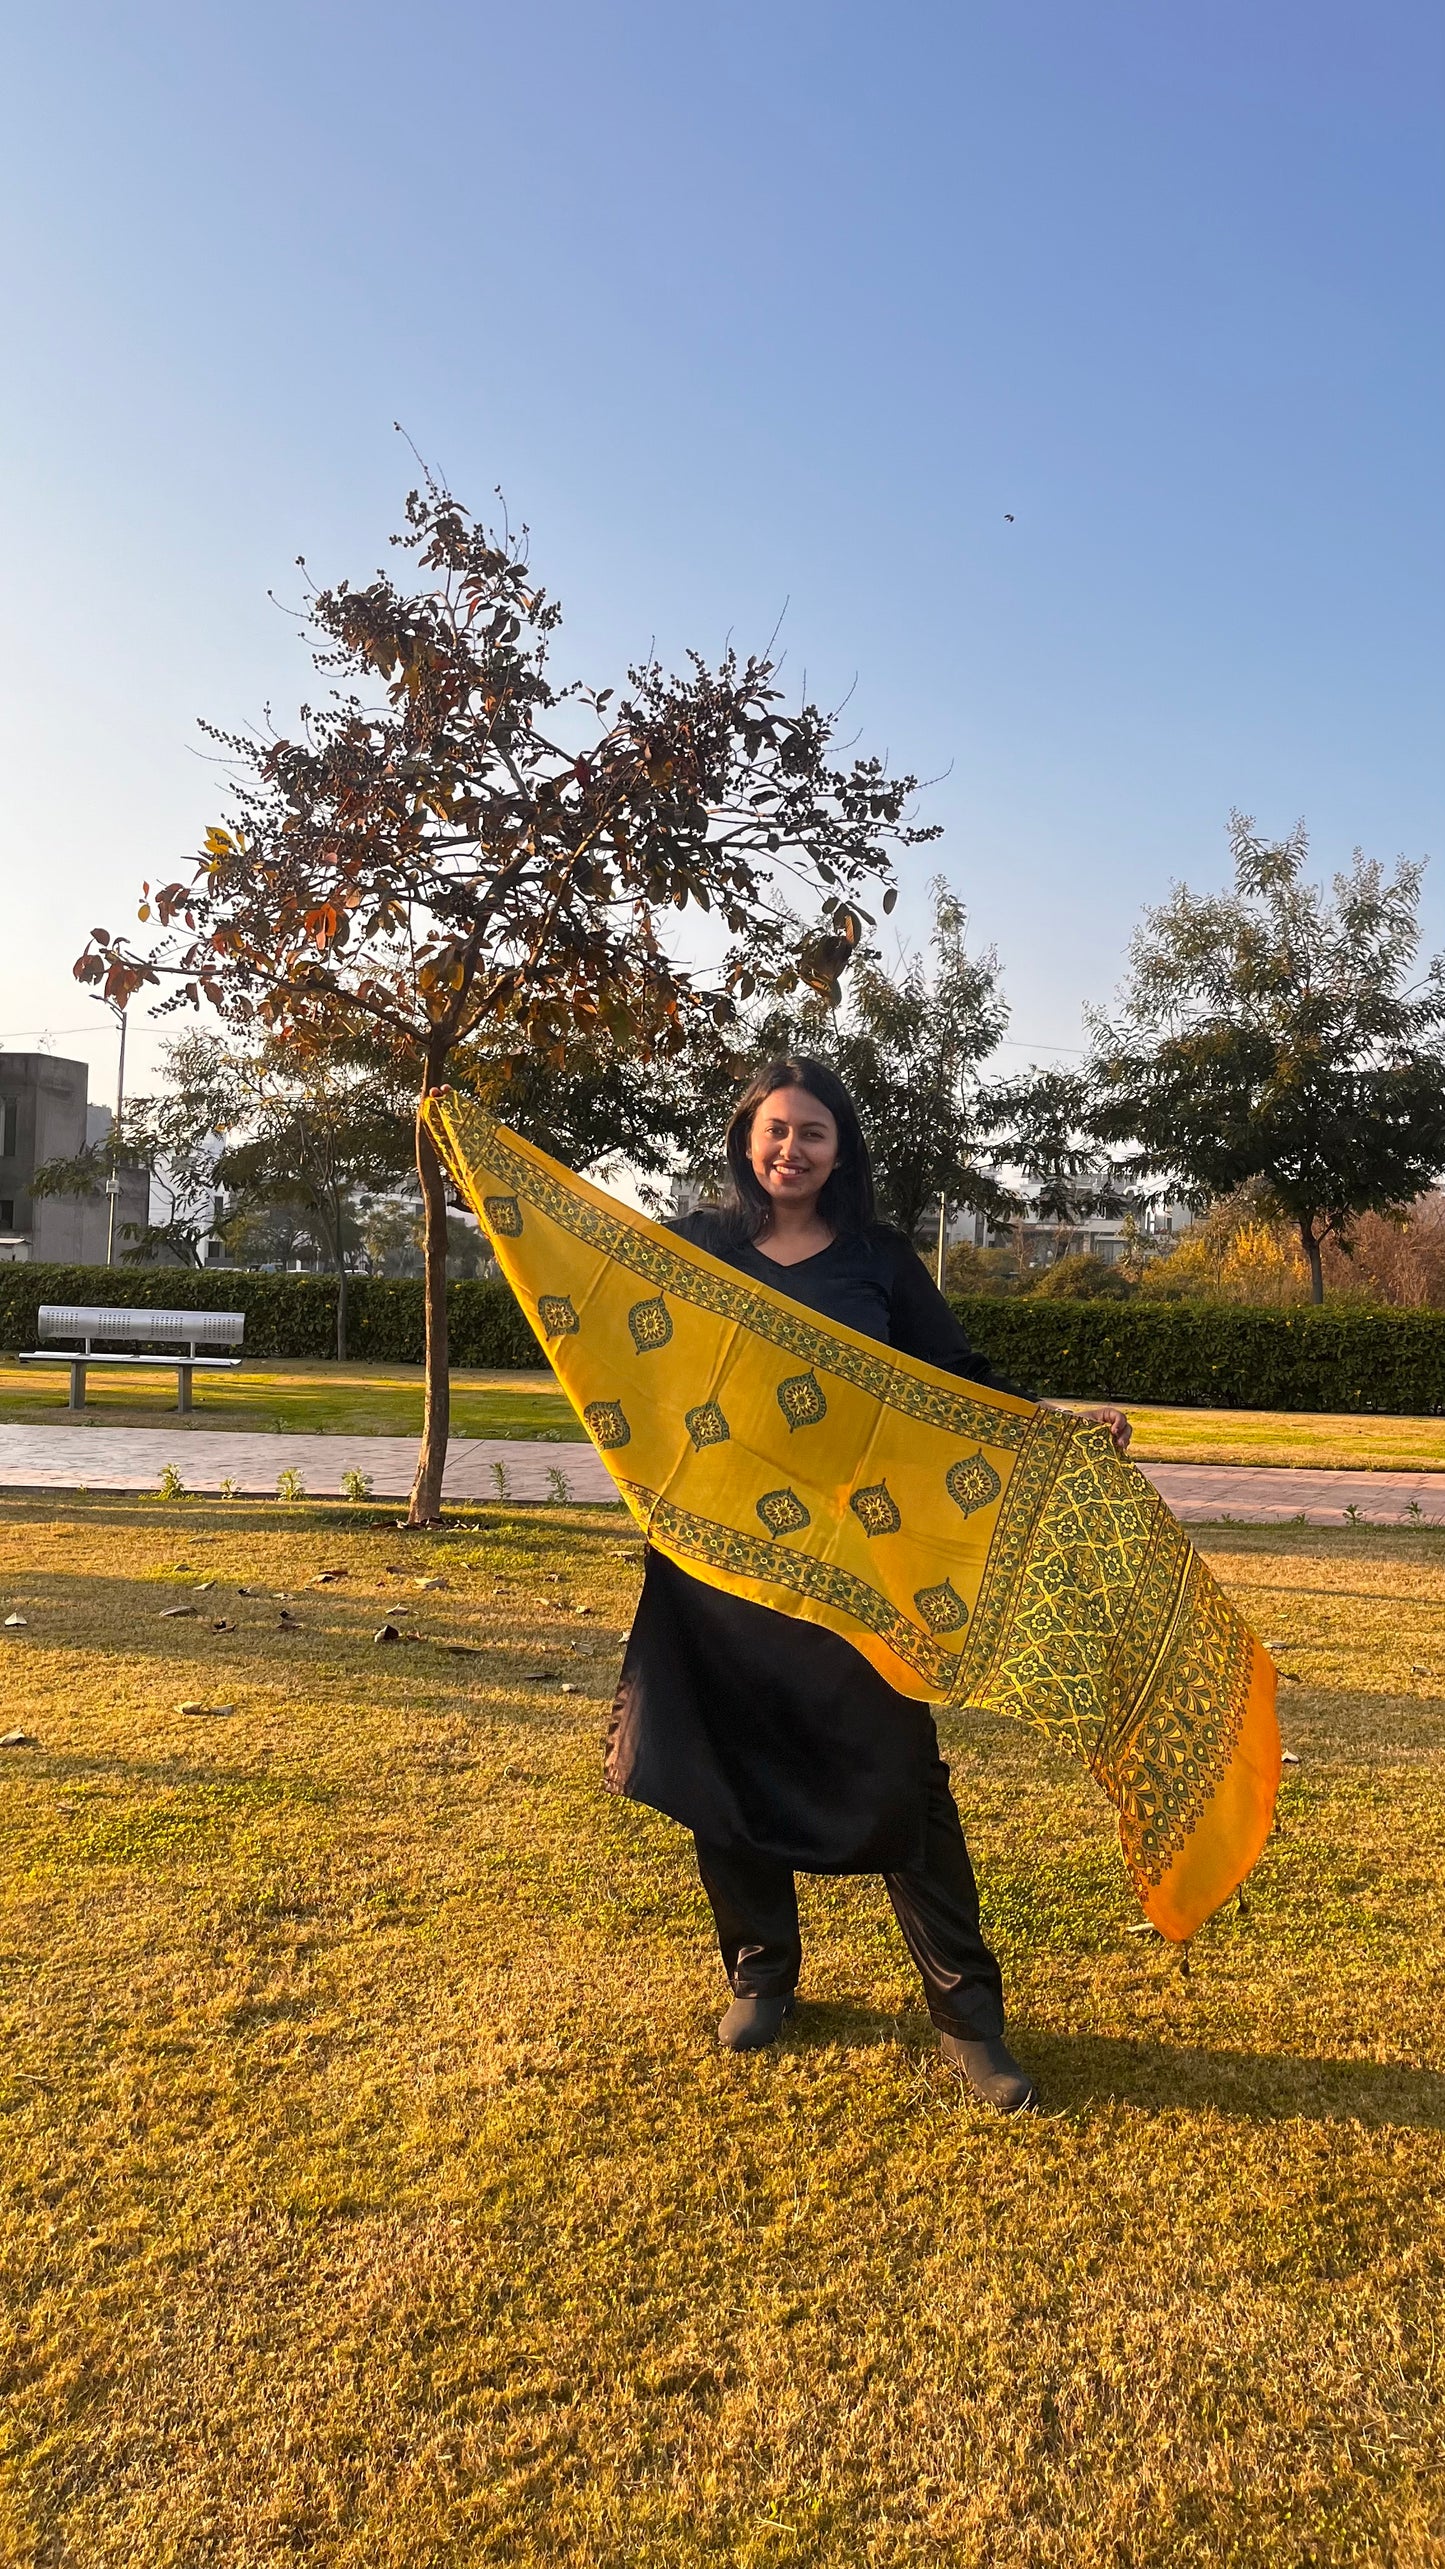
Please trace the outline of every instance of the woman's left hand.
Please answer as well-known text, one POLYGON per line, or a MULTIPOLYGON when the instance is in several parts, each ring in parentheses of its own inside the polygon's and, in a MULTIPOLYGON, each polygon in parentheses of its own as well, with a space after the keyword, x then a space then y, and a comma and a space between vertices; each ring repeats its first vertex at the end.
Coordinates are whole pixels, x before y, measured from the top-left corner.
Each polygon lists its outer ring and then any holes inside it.
POLYGON ((1126 1452, 1132 1437, 1132 1427, 1126 1415, 1114 1406, 1101 1406, 1078 1414, 1089 1423, 1098 1424, 1108 1429, 1117 1452, 1122 1455, 1126 1452))

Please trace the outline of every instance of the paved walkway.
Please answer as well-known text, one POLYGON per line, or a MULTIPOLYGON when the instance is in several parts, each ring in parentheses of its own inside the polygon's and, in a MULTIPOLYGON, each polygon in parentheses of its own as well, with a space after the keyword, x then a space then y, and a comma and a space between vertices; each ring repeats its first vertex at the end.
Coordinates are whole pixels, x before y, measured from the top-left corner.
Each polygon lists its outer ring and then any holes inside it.
MULTIPOLYGON (((0 1425, 0 1488, 154 1492, 166 1464, 173 1464, 189 1492, 216 1494, 227 1480, 238 1495, 276 1495, 278 1475, 289 1469, 299 1474, 307 1495, 335 1497, 348 1470, 360 1469, 380 1499, 407 1495, 416 1468, 416 1437, 85 1427, 55 1427, 0 1425)), ((561 1473, 575 1499, 610 1499, 614 1494, 610 1477, 589 1444, 455 1438, 449 1442, 444 1496, 462 1504, 505 1496, 537 1501, 565 1495, 549 1476, 561 1473)))
MULTIPOLYGON (((274 1495, 280 1472, 296 1471, 308 1496, 335 1496, 350 1468, 365 1473, 377 1498, 398 1498, 410 1491, 417 1446, 413 1438, 122 1428, 0 1426, 0 1488, 35 1490, 155 1491, 164 1467, 173 1463, 189 1492, 212 1494, 227 1480, 238 1495, 274 1495)), ((1351 1510, 1376 1523, 1445 1523, 1445 1473, 1297 1470, 1156 1462, 1143 1467, 1179 1518, 1201 1522, 1226 1517, 1255 1522, 1345 1523, 1351 1510)), ((497 1498, 607 1500, 614 1495, 610 1477, 590 1446, 572 1442, 454 1439, 449 1443, 444 1495, 453 1503, 469 1504, 497 1498)))

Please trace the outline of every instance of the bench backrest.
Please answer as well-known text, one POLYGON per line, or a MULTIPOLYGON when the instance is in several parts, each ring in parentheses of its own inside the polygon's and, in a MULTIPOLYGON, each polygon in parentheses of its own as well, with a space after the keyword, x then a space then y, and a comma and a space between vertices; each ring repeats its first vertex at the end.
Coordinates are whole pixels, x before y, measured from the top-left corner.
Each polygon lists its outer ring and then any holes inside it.
POLYGON ((246 1315, 238 1312, 177 1310, 120 1306, 41 1305, 39 1313, 39 1336, 47 1341, 82 1339, 86 1348, 159 1342, 184 1344, 191 1353, 242 1343, 246 1315))

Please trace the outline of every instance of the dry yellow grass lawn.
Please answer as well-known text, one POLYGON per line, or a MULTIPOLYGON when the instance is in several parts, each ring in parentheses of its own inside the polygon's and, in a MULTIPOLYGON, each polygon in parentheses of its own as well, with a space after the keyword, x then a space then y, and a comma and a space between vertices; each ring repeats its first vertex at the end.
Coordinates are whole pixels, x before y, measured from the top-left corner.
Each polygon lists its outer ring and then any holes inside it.
POLYGON ((722 2060, 712 2030, 724 1996, 682 1834, 597 1792, 599 1739, 636 1578, 636 1548, 615 1511, 486 1511, 482 1530, 410 1539, 339 1511, 94 1501, 0 1503, 5 1707, 39 1745, 0 1751, 0 2133, 0 2559, 32 2569, 453 2569, 762 2569, 1117 2569, 1445 2562, 1445 2083, 1440 2064, 1445 1765, 1445 1539, 1426 1533, 1240 1532, 1205 1538, 1220 1571, 1302 1682, 1283 1689, 1296 1767, 1249 1902, 1196 1940, 1191 1978, 1135 1921, 1104 1807, 1068 1761, 1002 1724, 950 1723, 947 1747, 1010 1985, 1016 2038, 1052 2110, 1013 2124, 976 2110, 942 2072, 878 1883, 809 1887, 806 2006, 775 2055, 722 2060), (378 1648, 370 1636, 399 1601, 426 1639, 378 1648), (226 1717, 180 1715, 182 1699, 235 1706, 226 1717))

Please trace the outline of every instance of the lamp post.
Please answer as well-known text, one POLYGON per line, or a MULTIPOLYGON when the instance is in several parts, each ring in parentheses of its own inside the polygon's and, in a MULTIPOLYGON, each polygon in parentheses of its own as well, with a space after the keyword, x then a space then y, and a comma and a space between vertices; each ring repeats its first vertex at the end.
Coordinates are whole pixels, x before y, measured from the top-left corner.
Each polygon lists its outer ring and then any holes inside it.
POLYGON ((108 1008, 119 1023, 119 1049, 116 1108, 112 1128, 109 1177, 104 1190, 109 1200, 106 1267, 114 1267, 117 1208, 120 1191, 117 1162, 121 1142, 127 1027, 127 1014, 125 1008, 108 999, 99 999, 99 1003, 108 1008))

